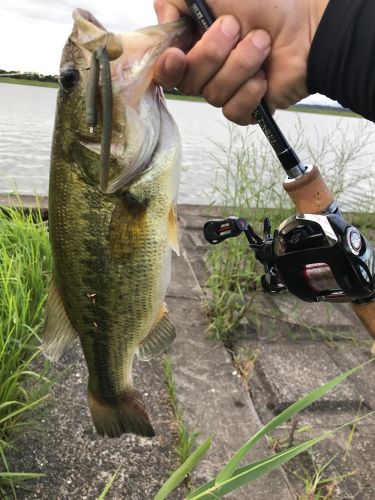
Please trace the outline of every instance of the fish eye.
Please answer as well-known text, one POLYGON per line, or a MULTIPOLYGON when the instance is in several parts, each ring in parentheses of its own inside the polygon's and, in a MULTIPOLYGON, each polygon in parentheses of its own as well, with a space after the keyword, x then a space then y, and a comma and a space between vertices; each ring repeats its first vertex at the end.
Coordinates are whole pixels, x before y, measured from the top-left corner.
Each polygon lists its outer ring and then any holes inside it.
POLYGON ((73 89, 78 83, 80 79, 80 74, 78 70, 74 68, 68 68, 70 69, 65 69, 61 71, 59 77, 59 81, 63 89, 69 91, 73 89))

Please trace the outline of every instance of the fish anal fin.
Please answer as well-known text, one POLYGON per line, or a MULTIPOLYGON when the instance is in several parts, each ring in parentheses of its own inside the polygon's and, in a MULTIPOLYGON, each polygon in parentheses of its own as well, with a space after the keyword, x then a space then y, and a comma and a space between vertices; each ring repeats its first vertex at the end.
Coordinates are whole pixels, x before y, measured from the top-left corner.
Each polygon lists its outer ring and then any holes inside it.
POLYGON ((78 335, 71 323, 62 300, 60 293, 56 285, 54 277, 51 279, 46 306, 42 341, 43 347, 43 351, 46 357, 52 361, 57 361, 66 353, 71 346, 78 335))
POLYGON ((119 437, 126 432, 148 437, 153 437, 155 433, 148 416, 145 406, 139 393, 131 387, 111 400, 105 400, 93 392, 89 388, 88 398, 90 411, 96 429, 99 435, 114 438, 119 437))
POLYGON ((176 336, 175 329, 169 319, 168 312, 165 304, 164 303, 160 310, 158 318, 155 324, 144 341, 139 345, 138 358, 144 361, 148 361, 155 356, 163 351, 172 343, 176 336))
POLYGON ((176 254, 180 255, 179 245, 178 240, 178 233, 177 214, 177 210, 176 203, 172 203, 172 204, 169 210, 168 217, 168 225, 167 227, 168 241, 171 247, 176 254))

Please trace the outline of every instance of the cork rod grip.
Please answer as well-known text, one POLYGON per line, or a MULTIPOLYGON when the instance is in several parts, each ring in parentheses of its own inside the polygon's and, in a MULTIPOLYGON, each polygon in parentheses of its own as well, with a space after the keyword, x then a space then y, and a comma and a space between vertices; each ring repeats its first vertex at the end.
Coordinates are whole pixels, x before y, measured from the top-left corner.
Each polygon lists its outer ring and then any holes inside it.
POLYGON ((316 166, 309 167, 305 175, 299 179, 286 179, 283 184, 285 190, 289 195, 298 211, 298 212, 303 213, 318 214, 324 211, 330 206, 334 199, 334 198, 330 190, 326 184, 319 170, 316 166))
MULTIPOLYGON (((305 176, 299 179, 287 179, 284 183, 284 188, 292 200, 299 213, 310 213, 317 214, 323 212, 330 206, 334 199, 332 194, 321 175, 319 170, 315 165, 307 171, 305 176)), ((353 310, 373 338, 375 338, 375 300, 365 304, 358 304, 352 303, 353 310)))
POLYGON ((363 324, 372 337, 375 339, 375 300, 364 304, 352 304, 353 309, 356 314, 363 324))

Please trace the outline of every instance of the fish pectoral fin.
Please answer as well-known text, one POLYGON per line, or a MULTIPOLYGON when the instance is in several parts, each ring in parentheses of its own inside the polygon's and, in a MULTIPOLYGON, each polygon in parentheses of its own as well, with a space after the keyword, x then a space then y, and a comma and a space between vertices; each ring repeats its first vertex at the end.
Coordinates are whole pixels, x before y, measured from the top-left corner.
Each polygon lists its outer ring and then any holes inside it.
POLYGON ((71 346, 78 335, 71 323, 62 300, 60 293, 56 285, 54 278, 52 278, 49 289, 46 307, 42 341, 43 347, 43 351, 46 357, 52 361, 57 361, 66 353, 71 346))
POLYGON ((167 227, 168 241, 173 251, 179 256, 180 254, 178 239, 178 231, 177 216, 177 212, 176 203, 173 203, 170 208, 168 215, 168 225, 167 227))
POLYGON ((144 341, 139 345, 138 358, 143 361, 148 361, 155 356, 162 352, 172 343, 176 336, 175 329, 169 319, 168 312, 165 304, 163 304, 159 314, 159 318, 144 341))

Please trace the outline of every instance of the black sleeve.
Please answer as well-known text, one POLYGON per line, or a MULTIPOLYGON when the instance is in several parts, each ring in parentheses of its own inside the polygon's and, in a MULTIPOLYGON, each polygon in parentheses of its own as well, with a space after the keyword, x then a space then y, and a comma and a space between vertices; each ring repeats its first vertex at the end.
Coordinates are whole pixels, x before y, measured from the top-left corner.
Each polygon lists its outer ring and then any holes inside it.
POLYGON ((307 74, 307 85, 310 93, 321 93, 371 120, 375 122, 375 0, 330 0, 314 37, 309 56, 307 74))

